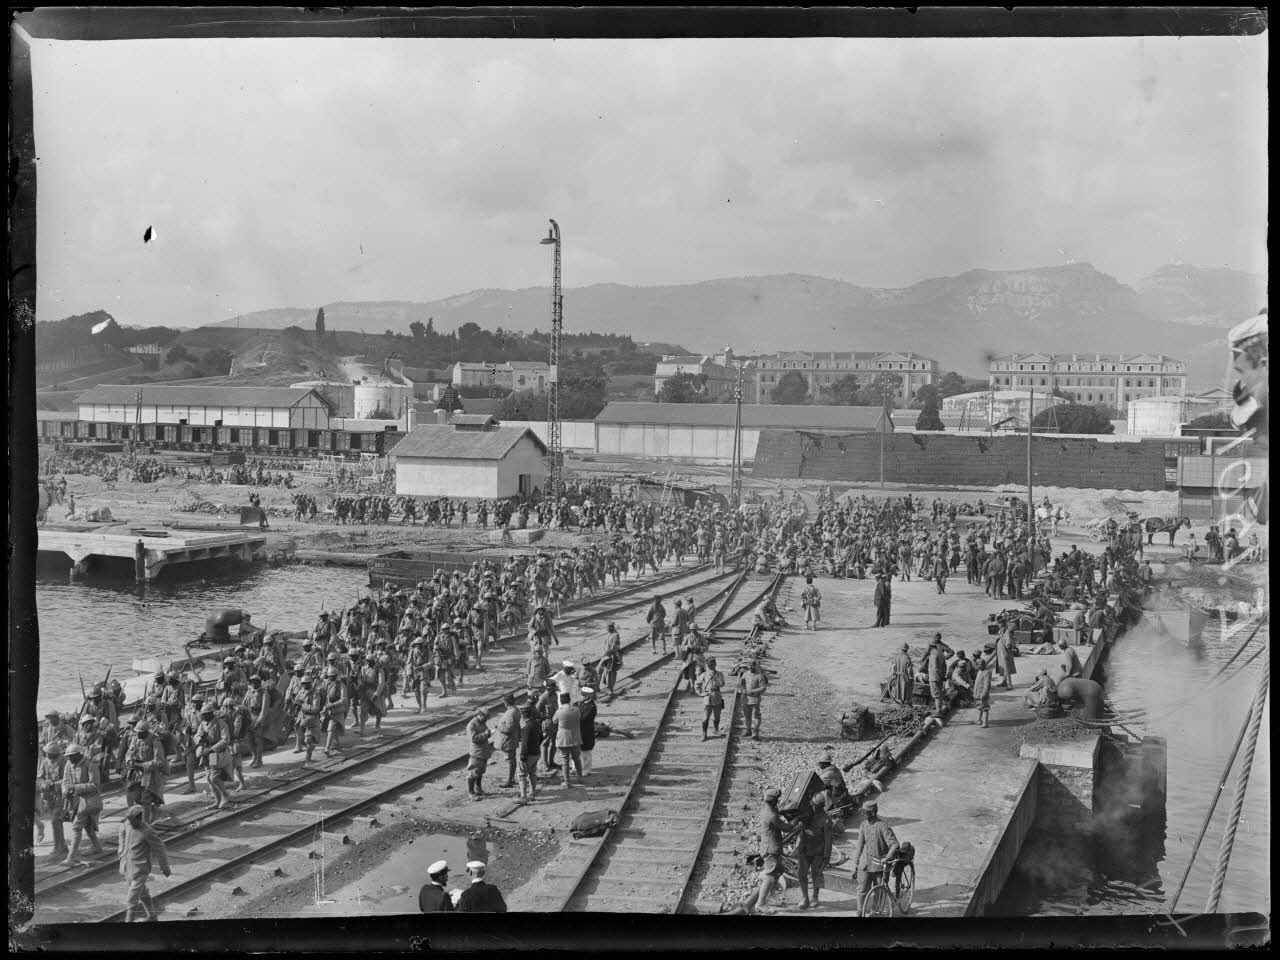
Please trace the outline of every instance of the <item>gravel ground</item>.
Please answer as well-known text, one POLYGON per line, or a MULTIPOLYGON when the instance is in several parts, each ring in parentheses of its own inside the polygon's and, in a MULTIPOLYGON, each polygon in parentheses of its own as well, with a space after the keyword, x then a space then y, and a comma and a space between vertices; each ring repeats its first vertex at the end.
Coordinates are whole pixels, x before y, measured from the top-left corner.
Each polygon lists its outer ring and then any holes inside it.
MULTIPOLYGON (((860 757, 875 741, 853 744, 839 738, 839 717, 848 707, 846 696, 821 674, 799 665, 814 662, 815 648, 794 609, 788 610, 786 598, 799 590, 795 577, 788 580, 778 605, 793 624, 771 640, 767 665, 780 673, 772 679, 762 703, 761 743, 736 735, 729 754, 730 769, 739 768, 726 784, 713 826, 725 831, 709 859, 705 858, 695 869, 688 902, 721 903, 727 907, 749 895, 758 885, 758 873, 745 860, 760 850, 759 824, 764 790, 771 786, 785 791, 798 774, 815 768, 828 746, 833 748, 838 765, 860 757), (751 767, 759 767, 760 773, 751 775, 751 767)), ((775 906, 795 906, 799 893, 790 888, 770 901, 775 906)), ((842 831, 837 824, 835 846, 842 846, 842 831)))
MULTIPOLYGON (((434 820, 414 815, 383 829, 375 829, 351 845, 329 847, 324 889, 330 894, 357 883, 374 897, 416 899, 418 889, 426 882, 425 866, 438 855, 436 849, 426 850, 406 868, 404 862, 391 862, 388 858, 418 841, 442 835, 453 835, 470 850, 486 849, 489 866, 486 878, 497 886, 510 901, 546 861, 559 853, 559 844, 549 833, 514 831, 434 820)), ((273 885, 237 908, 236 917, 296 917, 315 911, 315 879, 308 871, 296 879, 273 885)), ((451 888, 465 883, 464 861, 451 859, 451 888)))

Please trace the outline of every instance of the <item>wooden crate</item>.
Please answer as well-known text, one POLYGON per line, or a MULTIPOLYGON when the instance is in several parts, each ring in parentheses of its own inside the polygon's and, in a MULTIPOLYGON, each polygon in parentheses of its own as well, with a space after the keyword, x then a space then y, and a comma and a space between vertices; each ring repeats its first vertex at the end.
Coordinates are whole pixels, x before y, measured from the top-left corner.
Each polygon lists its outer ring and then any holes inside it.
POLYGON ((1069 644, 1074 646, 1080 644, 1079 632, 1075 627, 1054 626, 1054 642, 1056 643, 1064 640, 1069 644))
POLYGON ((1016 630, 1012 632, 1013 641, 1018 644, 1031 644, 1033 641, 1033 631, 1025 630, 1016 630))

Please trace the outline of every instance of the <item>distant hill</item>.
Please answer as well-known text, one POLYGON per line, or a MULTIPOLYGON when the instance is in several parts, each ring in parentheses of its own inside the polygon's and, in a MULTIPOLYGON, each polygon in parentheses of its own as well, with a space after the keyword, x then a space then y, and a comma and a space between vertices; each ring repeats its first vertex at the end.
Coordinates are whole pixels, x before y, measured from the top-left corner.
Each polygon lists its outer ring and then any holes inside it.
MULTIPOLYGON (((564 292, 566 329, 632 334, 638 341, 678 343, 691 352, 710 353, 728 344, 740 353, 784 349, 913 350, 938 359, 942 367, 981 377, 988 353, 1039 350, 1088 352, 1157 351, 1189 361, 1193 385, 1215 385, 1221 379, 1225 357, 1224 330, 1265 303, 1265 281, 1240 271, 1169 264, 1131 287, 1085 263, 1008 271, 973 270, 953 277, 933 278, 899 289, 863 287, 836 280, 795 274, 710 280, 695 284, 641 287, 607 283, 569 289, 564 292)), ((407 332, 409 323, 433 318, 437 331, 474 323, 486 329, 547 329, 550 293, 546 287, 515 290, 481 290, 426 303, 399 301, 325 304, 328 328, 407 332)), ((314 307, 255 312, 238 319, 245 326, 270 327, 311 324, 314 307)))

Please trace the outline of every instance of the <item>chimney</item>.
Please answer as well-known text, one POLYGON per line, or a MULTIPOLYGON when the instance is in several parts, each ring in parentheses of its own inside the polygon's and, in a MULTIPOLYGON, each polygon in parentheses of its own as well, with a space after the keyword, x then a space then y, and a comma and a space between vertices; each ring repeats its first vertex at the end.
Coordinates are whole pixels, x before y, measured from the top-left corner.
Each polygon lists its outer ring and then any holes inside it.
POLYGON ((437 408, 435 411, 436 423, 442 425, 447 424, 449 417, 449 411, 443 408, 437 408))
POLYGON ((411 403, 406 410, 406 423, 405 421, 406 432, 412 432, 416 425, 417 419, 417 410, 411 403))

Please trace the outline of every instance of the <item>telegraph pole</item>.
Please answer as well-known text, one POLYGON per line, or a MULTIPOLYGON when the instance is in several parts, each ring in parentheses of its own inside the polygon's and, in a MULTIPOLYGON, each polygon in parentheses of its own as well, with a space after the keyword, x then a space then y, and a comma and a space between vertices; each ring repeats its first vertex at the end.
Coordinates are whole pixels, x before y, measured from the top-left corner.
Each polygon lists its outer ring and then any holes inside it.
POLYGON ((1032 448, 1032 428, 1034 417, 1034 388, 1033 384, 1030 388, 1030 395, 1028 418, 1028 427, 1026 453, 1028 509, 1029 540, 1033 535, 1035 528, 1035 509, 1033 497, 1032 448))
POLYGON ((563 308, 561 288, 561 239, 559 225, 552 218, 547 236, 539 242, 544 245, 553 245, 552 323, 549 358, 547 431, 548 461, 547 480, 549 497, 559 497, 562 481, 562 453, 558 374, 563 316, 563 308))
POLYGON ((735 426, 732 469, 731 470, 731 499, 735 508, 740 507, 742 498, 741 436, 741 421, 743 394, 744 364, 740 361, 738 365, 738 371, 735 392, 735 426))

